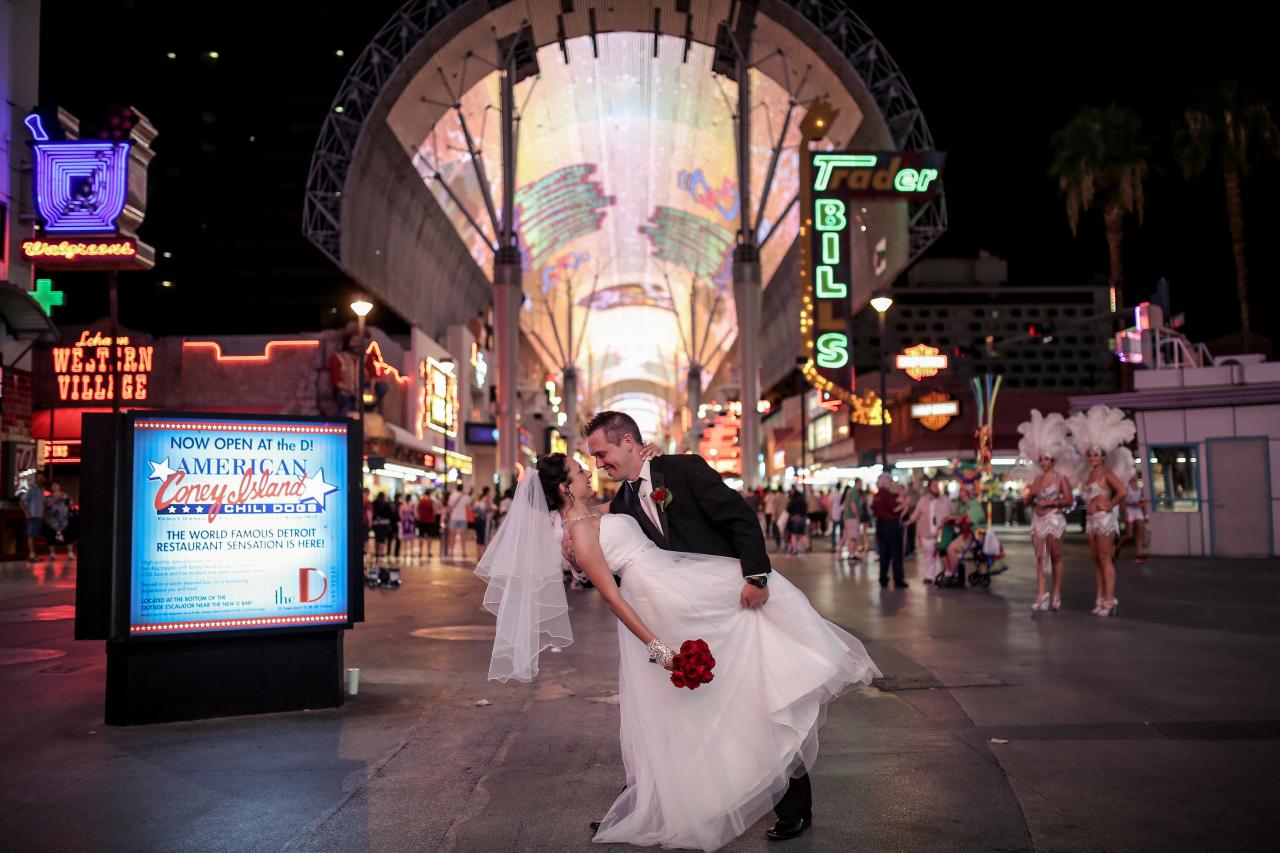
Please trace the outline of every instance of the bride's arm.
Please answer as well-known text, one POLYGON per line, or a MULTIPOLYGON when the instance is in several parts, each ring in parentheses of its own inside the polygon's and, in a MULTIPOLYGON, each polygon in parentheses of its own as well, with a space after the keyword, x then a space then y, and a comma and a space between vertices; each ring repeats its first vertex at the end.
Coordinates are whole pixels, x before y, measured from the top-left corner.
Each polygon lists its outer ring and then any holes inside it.
POLYGON ((599 522, 589 521, 574 524, 570 532, 579 568, 584 571, 594 587, 598 590, 615 616, 646 646, 658 639, 629 604, 622 597, 602 551, 599 539, 599 522))

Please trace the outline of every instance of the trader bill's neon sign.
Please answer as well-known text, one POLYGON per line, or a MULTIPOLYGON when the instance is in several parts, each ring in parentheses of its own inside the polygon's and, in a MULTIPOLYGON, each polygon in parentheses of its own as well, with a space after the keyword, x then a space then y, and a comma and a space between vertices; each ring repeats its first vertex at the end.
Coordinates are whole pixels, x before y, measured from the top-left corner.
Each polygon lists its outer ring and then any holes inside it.
POLYGON ((114 346, 110 336, 84 329, 78 340, 70 346, 53 347, 51 351, 59 401, 68 402, 112 401, 115 384, 118 379, 120 391, 118 399, 125 401, 143 401, 148 398, 150 377, 154 367, 154 345, 134 345, 128 336, 115 337, 114 346))

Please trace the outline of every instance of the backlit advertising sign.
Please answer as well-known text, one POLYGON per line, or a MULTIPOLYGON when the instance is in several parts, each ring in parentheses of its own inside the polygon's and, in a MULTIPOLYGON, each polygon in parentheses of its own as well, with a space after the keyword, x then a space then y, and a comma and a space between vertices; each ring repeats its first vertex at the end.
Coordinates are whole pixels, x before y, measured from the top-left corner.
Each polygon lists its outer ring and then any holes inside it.
POLYGON ((131 418, 128 571, 128 636, 141 636, 328 626, 345 627, 350 623, 351 567, 359 561, 352 491, 353 451, 347 422, 312 419, 245 418, 232 416, 138 413, 131 418))

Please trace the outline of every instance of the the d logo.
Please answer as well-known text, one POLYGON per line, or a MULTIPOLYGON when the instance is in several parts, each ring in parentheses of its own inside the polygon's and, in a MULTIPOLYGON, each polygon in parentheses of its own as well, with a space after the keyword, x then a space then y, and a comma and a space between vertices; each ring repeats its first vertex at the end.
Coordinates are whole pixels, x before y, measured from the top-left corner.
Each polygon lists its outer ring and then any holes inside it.
POLYGON ((327 579, 320 570, 313 568, 299 568, 299 598, 302 603, 311 603, 321 600, 327 592, 327 579), (322 584, 318 591, 314 591, 314 581, 310 579, 313 572, 322 584))

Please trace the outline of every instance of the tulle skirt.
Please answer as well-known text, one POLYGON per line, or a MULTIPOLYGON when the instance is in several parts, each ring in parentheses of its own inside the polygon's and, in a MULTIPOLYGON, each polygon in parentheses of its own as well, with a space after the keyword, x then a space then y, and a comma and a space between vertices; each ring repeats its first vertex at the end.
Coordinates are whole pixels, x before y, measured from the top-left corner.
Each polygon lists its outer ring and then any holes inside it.
POLYGON ((688 639, 705 639, 716 659, 715 680, 692 691, 671 685, 670 673, 648 662, 644 645, 620 624, 621 749, 626 772, 626 787, 602 821, 594 842, 715 850, 730 842, 772 809, 793 777, 814 766, 826 704, 849 686, 867 684, 880 674, 858 640, 821 617, 799 590, 776 571, 769 576, 770 597, 765 607, 748 611, 739 605, 742 577, 738 560, 653 550, 641 554, 623 573, 622 594, 652 629, 673 648, 688 639))

